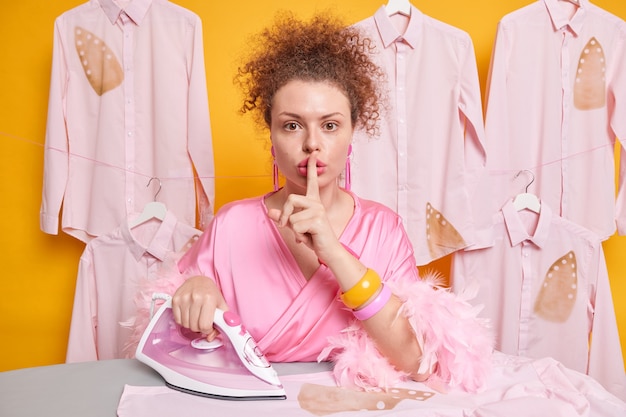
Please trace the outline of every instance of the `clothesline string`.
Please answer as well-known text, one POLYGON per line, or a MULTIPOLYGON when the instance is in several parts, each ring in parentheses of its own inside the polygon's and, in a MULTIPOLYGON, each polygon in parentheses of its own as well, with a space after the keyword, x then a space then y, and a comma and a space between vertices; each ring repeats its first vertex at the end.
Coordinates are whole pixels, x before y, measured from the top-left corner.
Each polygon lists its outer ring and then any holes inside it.
MULTIPOLYGON (((120 171, 126 172, 145 177, 147 179, 156 177, 154 174, 146 174, 136 171, 131 170, 112 164, 87 157, 74 153, 69 153, 62 149, 48 147, 48 149, 65 154, 69 154, 70 156, 91 162, 106 167, 120 171)), ((271 173, 266 175, 240 175, 224 176, 226 175, 218 176, 196 176, 201 179, 223 179, 236 178, 240 179, 251 178, 261 178, 272 177, 271 173)), ((0 136, 6 137, 18 141, 44 148, 45 146, 38 142, 13 135, 8 134, 4 132, 0 132, 0 136)), ((192 176, 187 176, 169 177, 157 176, 161 181, 176 180, 188 180, 196 177, 192 176)))
POLYGON ((523 167, 507 169, 487 169, 486 173, 489 175, 505 175, 516 174, 522 171, 528 171, 532 172, 534 176, 537 176, 537 171, 540 171, 542 168, 557 164, 572 158, 592 153, 596 151, 604 149, 608 147, 612 147, 616 146, 613 144, 611 145, 607 144, 588 149, 584 151, 573 153, 564 158, 560 158, 550 161, 546 162, 530 167, 523 167))
MULTIPOLYGON (((495 170, 489 169, 485 172, 489 175, 505 175, 514 174, 522 170, 532 170, 536 176, 536 171, 544 167, 559 163, 568 159, 596 151, 613 145, 608 144, 599 146, 583 151, 571 154, 566 157, 553 160, 531 167, 495 170)), ((124 168, 98 160, 80 155, 75 153, 69 153, 62 149, 48 147, 48 149, 65 154, 69 154, 70 156, 88 161, 117 170, 130 173, 148 178, 154 177, 154 174, 146 174, 124 168)), ((201 179, 218 179, 237 178, 241 179, 250 178, 263 178, 270 177, 273 175, 269 173, 266 175, 244 175, 222 176, 197 176, 201 179)), ((0 136, 6 137, 15 140, 38 146, 44 149, 45 145, 35 141, 2 132, 0 132, 0 136)), ((192 176, 168 177, 158 176, 162 180, 185 180, 195 178, 192 176)))

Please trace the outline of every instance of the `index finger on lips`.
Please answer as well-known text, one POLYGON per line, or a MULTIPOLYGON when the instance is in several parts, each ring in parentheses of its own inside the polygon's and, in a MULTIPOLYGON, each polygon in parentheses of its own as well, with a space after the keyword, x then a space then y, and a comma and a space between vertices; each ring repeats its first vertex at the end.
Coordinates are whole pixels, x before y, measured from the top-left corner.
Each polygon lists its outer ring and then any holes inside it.
POLYGON ((307 197, 313 198, 319 200, 319 189, 317 171, 317 153, 315 152, 311 154, 308 160, 307 167, 307 189, 306 193, 307 197))

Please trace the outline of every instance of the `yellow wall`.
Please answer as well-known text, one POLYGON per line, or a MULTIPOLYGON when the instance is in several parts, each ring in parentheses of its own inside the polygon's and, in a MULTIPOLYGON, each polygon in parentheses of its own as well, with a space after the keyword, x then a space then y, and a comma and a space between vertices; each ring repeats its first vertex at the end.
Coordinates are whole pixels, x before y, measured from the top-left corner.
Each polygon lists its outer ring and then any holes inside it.
MULTIPOLYGON (((26 367, 60 363, 64 361, 78 261, 84 247, 82 243, 64 234, 56 236, 46 235, 39 230, 38 216, 42 181, 43 150, 51 60, 54 19, 63 12, 80 4, 83 0, 22 0, 1 2, 0 13, 4 18, 0 30, 0 234, 0 371, 26 367)), ((208 86, 216 161, 217 207, 231 200, 267 192, 272 187, 265 140, 248 119, 237 115, 238 93, 231 83, 237 52, 244 49, 246 36, 268 23, 278 9, 291 9, 306 17, 316 10, 333 9, 345 16, 348 23, 353 23, 372 15, 385 0, 316 0, 301 2, 290 0, 239 0, 231 2, 212 0, 175 0, 178 4, 196 12, 203 19, 208 86)), ((529 4, 532 0, 476 0, 472 1, 452 0, 429 1, 413 0, 413 4, 428 15, 467 31, 473 39, 483 92, 497 23, 504 14, 529 4)), ((626 346, 626 238, 614 236, 604 244, 619 323, 622 345, 626 346)), ((622 0, 596 0, 595 4, 626 20, 626 2, 622 0)), ((449 259, 444 259, 434 265, 447 275, 449 259)))

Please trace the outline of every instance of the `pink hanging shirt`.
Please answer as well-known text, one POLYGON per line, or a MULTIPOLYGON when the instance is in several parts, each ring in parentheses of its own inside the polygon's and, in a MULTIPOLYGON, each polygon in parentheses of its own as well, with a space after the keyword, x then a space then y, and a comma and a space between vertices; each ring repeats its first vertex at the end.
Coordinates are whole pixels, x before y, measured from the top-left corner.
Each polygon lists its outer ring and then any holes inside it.
POLYGON ((478 202, 473 196, 473 191, 485 165, 484 131, 481 96, 474 50, 471 39, 467 33, 423 14, 413 6, 406 31, 399 33, 382 5, 373 16, 354 25, 371 38, 375 49, 371 55, 387 75, 388 108, 381 113, 379 137, 368 137, 362 130, 355 133, 352 158, 352 189, 362 197, 377 201, 396 211, 401 217, 414 248, 417 265, 424 265, 473 243, 475 239, 476 212, 471 207, 478 202))
POLYGON ((44 175, 40 222, 42 232, 58 234, 61 206, 63 231, 85 242, 112 230, 128 217, 141 212, 145 204, 155 199, 164 203, 183 223, 196 226, 196 200, 200 202, 200 228, 213 217, 214 166, 206 84, 201 20, 197 15, 166 0, 131 0, 121 9, 114 0, 92 0, 64 13, 55 22, 51 80, 44 157, 44 175), (148 182, 154 176, 162 182, 160 192, 157 181, 148 182), (194 167, 199 178, 196 191, 194 167))
POLYGON ((484 306, 480 315, 491 321, 496 337, 496 348, 504 353, 535 358, 552 357, 571 369, 588 374, 603 384, 606 389, 621 398, 626 400, 626 377, 605 259, 600 239, 592 232, 553 213, 550 207, 542 201, 540 214, 525 210, 517 211, 510 200, 494 218, 494 239, 489 247, 475 250, 460 251, 454 255, 451 273, 451 285, 456 293, 477 293, 472 303, 484 306))
POLYGON ((535 178, 528 191, 536 194, 561 216, 594 232, 605 240, 617 230, 621 234, 626 234, 626 192, 624 185, 626 166, 623 141, 617 201, 614 166, 615 138, 626 139, 626 22, 585 0, 581 0, 579 9, 567 1, 540 0, 507 15, 499 23, 492 57, 486 102, 486 124, 488 181, 485 187, 491 195, 491 202, 485 199, 483 210, 493 214, 510 198, 521 192, 530 181, 529 174, 513 179, 522 169, 530 170, 535 178))

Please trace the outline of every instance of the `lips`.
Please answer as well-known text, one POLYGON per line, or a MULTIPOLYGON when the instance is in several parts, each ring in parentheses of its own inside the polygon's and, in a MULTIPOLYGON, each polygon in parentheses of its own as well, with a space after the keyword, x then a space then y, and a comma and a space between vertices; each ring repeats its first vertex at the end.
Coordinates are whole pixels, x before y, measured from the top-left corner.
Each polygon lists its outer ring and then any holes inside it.
MULTIPOLYGON (((309 158, 307 158, 299 163, 297 166, 297 169, 300 174, 300 175, 305 176, 307 175, 307 169, 309 158)), ((321 175, 325 170, 326 166, 326 164, 321 161, 318 160, 316 161, 317 175, 321 175)))

